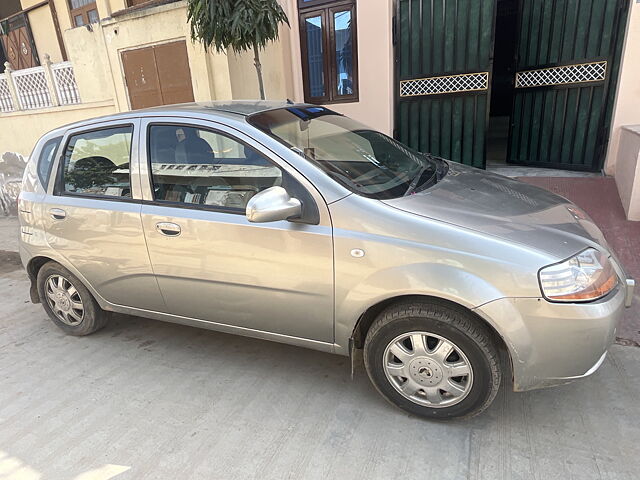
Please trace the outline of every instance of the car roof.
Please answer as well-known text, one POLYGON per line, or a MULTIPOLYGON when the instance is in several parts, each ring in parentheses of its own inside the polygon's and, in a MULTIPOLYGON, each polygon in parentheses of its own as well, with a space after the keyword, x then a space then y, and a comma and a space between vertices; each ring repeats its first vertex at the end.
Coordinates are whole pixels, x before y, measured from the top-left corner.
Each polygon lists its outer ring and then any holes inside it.
POLYGON ((288 107, 309 107, 309 104, 291 102, 290 100, 282 101, 248 100, 230 100, 228 101, 219 101, 197 102, 159 106, 107 115, 78 121, 59 127, 55 131, 91 125, 97 123, 150 116, 184 116, 184 117, 216 114, 223 117, 241 119, 252 114, 264 111, 288 107))

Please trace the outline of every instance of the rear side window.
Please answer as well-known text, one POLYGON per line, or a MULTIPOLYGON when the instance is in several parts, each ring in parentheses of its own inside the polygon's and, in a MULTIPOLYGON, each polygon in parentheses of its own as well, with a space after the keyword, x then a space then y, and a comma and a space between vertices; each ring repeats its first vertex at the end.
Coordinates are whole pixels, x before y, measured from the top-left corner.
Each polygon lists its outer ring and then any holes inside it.
POLYGON ((42 185, 46 191, 48 183, 54 156, 63 137, 56 137, 46 142, 42 149, 38 162, 37 172, 42 185))
POLYGON ((71 137, 64 153, 64 160, 62 181, 64 192, 75 194, 115 197, 131 197, 130 176, 129 169, 133 126, 122 126, 89 132, 84 132, 71 137))

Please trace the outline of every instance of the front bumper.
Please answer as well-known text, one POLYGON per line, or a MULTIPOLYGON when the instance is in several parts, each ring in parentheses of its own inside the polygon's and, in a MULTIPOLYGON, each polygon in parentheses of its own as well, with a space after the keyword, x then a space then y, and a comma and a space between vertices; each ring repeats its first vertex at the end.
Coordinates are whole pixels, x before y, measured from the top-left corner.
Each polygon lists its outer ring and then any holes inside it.
POLYGON ((493 325, 503 338, 509 350, 513 372, 513 387, 515 391, 521 391, 561 384, 590 375, 603 363, 608 349, 615 339, 616 327, 622 316, 628 296, 633 294, 633 287, 629 288, 623 284, 604 298, 594 302, 580 304, 552 303, 540 298, 502 298, 477 307, 475 311, 493 325))

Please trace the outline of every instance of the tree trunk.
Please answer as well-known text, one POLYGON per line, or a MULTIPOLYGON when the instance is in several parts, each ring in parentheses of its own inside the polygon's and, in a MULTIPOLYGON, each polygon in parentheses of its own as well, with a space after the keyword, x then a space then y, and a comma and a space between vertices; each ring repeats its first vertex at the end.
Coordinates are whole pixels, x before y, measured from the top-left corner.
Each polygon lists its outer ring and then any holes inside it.
POLYGON ((261 100, 265 100, 264 83, 263 85, 262 69, 260 61, 258 44, 255 42, 253 43, 254 57, 254 63, 257 73, 259 86, 260 96, 261 100))

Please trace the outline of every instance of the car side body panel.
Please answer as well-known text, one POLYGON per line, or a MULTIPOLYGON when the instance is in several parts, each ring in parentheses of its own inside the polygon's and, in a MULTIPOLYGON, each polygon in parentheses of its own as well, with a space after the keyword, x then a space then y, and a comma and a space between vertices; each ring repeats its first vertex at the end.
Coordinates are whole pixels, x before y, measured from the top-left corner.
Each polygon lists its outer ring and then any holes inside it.
POLYGON ((522 247, 488 235, 484 235, 435 220, 416 219, 415 215, 397 210, 379 201, 353 195, 330 205, 334 228, 336 276, 336 350, 346 352, 356 322, 369 307, 387 299, 407 295, 420 295, 436 297, 454 302, 470 309, 499 298, 510 296, 538 298, 540 294, 537 278, 537 269, 553 261, 553 257, 548 254, 522 247), (353 249, 363 250, 364 255, 358 259, 351 255, 353 249))

